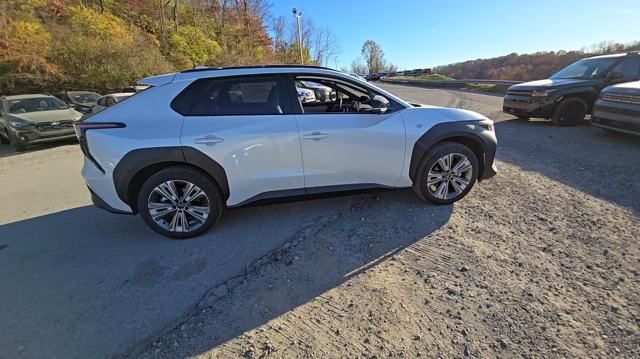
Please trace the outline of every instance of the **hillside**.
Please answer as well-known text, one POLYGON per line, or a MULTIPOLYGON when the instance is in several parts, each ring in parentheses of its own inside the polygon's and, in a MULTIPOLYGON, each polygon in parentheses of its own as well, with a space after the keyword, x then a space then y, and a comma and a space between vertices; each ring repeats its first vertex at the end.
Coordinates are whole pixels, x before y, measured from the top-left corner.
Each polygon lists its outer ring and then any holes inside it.
POLYGON ((628 44, 602 43, 580 51, 561 51, 539 52, 531 54, 520 54, 514 53, 504 56, 486 59, 478 59, 437 67, 436 72, 445 76, 457 79, 485 79, 508 80, 520 80, 525 81, 546 78, 565 66, 582 58, 597 55, 630 51, 640 50, 640 41, 628 44))
MULTIPOLYGON (((80 89, 103 91, 118 90, 144 76, 189 68, 198 65, 216 66, 279 63, 298 63, 300 54, 296 41, 291 41, 291 24, 281 17, 277 18, 280 29, 279 37, 271 38, 267 33, 267 21, 270 4, 264 0, 162 0, 132 0, 128 1, 106 0, 4 0, 0 6, 0 94, 80 89)), ((303 51, 307 58, 306 63, 322 62, 329 54, 327 44, 312 41, 319 33, 307 19, 304 24, 303 51)))

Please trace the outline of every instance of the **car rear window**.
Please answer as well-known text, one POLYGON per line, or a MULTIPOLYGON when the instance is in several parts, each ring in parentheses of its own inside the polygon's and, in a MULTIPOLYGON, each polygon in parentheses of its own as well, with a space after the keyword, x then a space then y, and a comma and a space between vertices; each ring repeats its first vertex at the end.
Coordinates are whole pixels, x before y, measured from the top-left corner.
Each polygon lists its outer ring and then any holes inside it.
POLYGON ((172 103, 172 108, 183 115, 192 116, 222 116, 245 115, 275 115, 287 113, 286 92, 281 80, 274 77, 241 77, 228 79, 215 78, 198 80, 186 88, 172 103))

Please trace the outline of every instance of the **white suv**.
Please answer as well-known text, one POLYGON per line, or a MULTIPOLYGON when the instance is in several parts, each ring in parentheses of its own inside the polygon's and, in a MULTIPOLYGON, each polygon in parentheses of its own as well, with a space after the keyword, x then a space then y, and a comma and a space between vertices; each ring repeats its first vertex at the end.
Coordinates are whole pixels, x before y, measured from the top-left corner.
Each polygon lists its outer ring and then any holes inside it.
POLYGON ((481 115, 470 111, 410 104, 383 90, 349 75, 328 68, 288 66, 264 66, 191 70, 144 79, 139 82, 152 87, 77 123, 76 132, 85 157, 82 173, 96 206, 118 213, 139 214, 153 230, 171 238, 187 238, 201 234, 217 222, 225 208, 277 197, 306 195, 374 187, 399 188, 411 186, 420 198, 436 204, 450 204, 464 197, 477 181, 495 175, 494 158, 497 144, 492 121, 481 115), (336 97, 329 101, 301 102, 294 84, 299 81, 312 81, 335 90, 336 97))

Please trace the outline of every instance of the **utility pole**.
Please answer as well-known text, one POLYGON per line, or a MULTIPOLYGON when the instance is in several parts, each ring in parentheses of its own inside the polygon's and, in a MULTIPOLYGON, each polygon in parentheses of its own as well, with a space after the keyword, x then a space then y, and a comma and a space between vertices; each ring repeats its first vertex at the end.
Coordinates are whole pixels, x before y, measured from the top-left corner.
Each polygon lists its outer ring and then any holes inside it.
POLYGON ((300 53, 300 57, 301 65, 304 65, 303 51, 302 47, 301 28, 300 18, 303 14, 302 10, 298 13, 296 8, 293 8, 292 11, 294 16, 296 17, 297 25, 298 41, 300 53))

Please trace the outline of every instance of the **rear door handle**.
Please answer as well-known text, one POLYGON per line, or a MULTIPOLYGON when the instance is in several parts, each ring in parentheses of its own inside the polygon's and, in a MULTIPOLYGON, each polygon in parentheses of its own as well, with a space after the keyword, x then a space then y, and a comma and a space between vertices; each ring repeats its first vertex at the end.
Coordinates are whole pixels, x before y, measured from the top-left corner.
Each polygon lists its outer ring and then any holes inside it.
POLYGON ((329 137, 329 135, 325 133, 315 132, 310 133, 312 134, 307 134, 303 135, 303 138, 306 139, 310 139, 316 141, 329 137))
POLYGON ((211 135, 207 135, 206 137, 200 138, 195 139, 195 144, 203 144, 208 146, 212 146, 216 144, 224 141, 224 139, 211 135))

